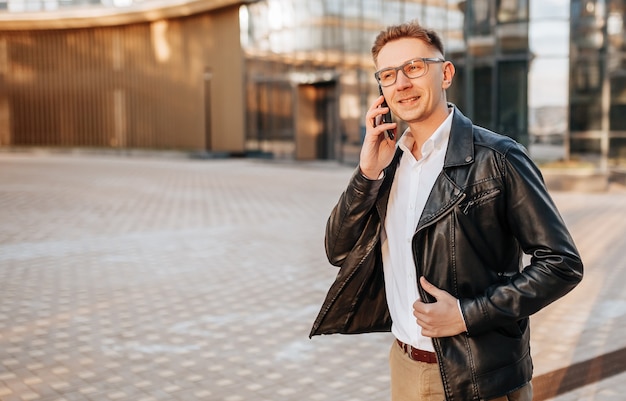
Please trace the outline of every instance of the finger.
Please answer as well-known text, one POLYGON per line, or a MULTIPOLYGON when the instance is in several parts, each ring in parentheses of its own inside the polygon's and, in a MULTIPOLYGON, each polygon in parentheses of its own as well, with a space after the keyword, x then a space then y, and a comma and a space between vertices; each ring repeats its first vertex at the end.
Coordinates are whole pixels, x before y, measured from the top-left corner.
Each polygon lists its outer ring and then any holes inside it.
POLYGON ((372 112, 380 109, 380 107, 384 100, 384 98, 383 96, 379 96, 371 105, 367 113, 368 114, 372 112))
POLYGON ((420 283, 422 287, 425 291, 431 295, 436 299, 437 299, 441 296, 444 291, 438 288, 432 284, 423 276, 421 276, 420 279, 420 283))
POLYGON ((386 107, 378 107, 370 109, 367 113, 366 116, 367 124, 368 122, 371 127, 374 127, 381 126, 376 124, 377 120, 375 119, 380 118, 382 121, 382 115, 388 112, 390 108, 386 107))
POLYGON ((397 125, 396 123, 387 123, 376 126, 373 122, 372 125, 366 129, 365 141, 377 143, 385 141, 385 140, 392 144, 395 144, 395 138, 397 138, 397 135, 395 135, 393 140, 385 134, 387 130, 391 130, 395 133, 397 125))
POLYGON ((380 95, 379 97, 375 99, 374 103, 373 103, 371 108, 374 109, 380 107, 380 106, 384 101, 385 100, 384 96, 380 95))
POLYGON ((421 301, 422 300, 416 300, 413 305, 414 314, 417 318, 417 314, 425 312, 428 305, 421 301))

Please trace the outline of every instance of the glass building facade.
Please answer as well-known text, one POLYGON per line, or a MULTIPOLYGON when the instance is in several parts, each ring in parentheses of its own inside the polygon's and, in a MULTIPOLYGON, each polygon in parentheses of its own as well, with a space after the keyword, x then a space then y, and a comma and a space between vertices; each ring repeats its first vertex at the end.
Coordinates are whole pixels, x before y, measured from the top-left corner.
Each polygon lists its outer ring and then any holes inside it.
POLYGON ((356 163, 363 134, 363 115, 377 94, 370 48, 377 33, 388 25, 414 20, 438 31, 444 40, 446 56, 457 68, 455 80, 448 92, 449 99, 477 124, 515 138, 528 147, 533 157, 540 161, 574 159, 591 163, 599 169, 626 164, 626 88, 624 10, 624 0, 589 1, 457 0, 264 0, 241 8, 242 43, 247 59, 246 149, 301 159, 335 159, 356 163))
POLYGON ((540 162, 568 160, 602 171, 626 167, 626 31, 624 27, 626 0, 249 0, 242 1, 190 0, 171 2, 164 0, 0 0, 0 146, 50 145, 48 138, 71 138, 51 142, 60 146, 136 146, 217 152, 270 154, 274 157, 302 160, 332 159, 356 164, 364 132, 363 115, 378 95, 370 49, 376 35, 388 25, 414 20, 441 33, 447 57, 458 69, 447 97, 477 124, 512 137, 527 146, 533 158, 540 162), (122 74, 118 62, 98 62, 76 70, 91 77, 74 93, 50 80, 52 76, 74 88, 72 60, 101 52, 116 61, 121 48, 128 52, 124 59, 132 60, 142 54, 141 61, 130 63, 122 74), (108 135, 111 128, 128 136, 157 138, 150 141, 102 141, 93 131, 108 135), (153 113, 179 127, 178 118, 187 122, 176 138, 161 129, 168 124, 154 123, 153 113), (62 101, 91 105, 93 112, 60 117, 67 109, 62 101), (168 87, 187 91, 184 95, 155 97, 147 88, 168 87), (66 25, 81 18, 69 18, 66 9, 92 17, 82 26, 66 25), (76 140, 68 133, 83 125, 91 127, 87 139, 76 140), (148 101, 137 102, 146 110, 138 113, 125 96, 145 96, 148 101), (98 14, 85 11, 115 9, 107 25, 98 14), (167 11, 153 18, 151 8, 166 7, 167 11), (171 43, 172 56, 164 60, 161 53, 171 43), (46 11, 68 21, 41 18, 46 11), (123 90, 124 95, 103 96, 108 91, 123 90), (41 129, 31 129, 34 120, 41 129), (51 64, 68 68, 50 69, 51 64))

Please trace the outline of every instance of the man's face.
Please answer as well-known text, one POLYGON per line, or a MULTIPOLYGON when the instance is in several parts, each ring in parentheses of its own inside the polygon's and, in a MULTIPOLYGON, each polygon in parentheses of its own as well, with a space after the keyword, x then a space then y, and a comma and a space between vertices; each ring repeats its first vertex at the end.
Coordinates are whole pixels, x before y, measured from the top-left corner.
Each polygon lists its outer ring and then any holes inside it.
MULTIPOLYGON (((391 110, 398 118, 409 123, 423 123, 438 126, 447 115, 447 104, 445 89, 449 87, 454 73, 454 68, 450 62, 432 63, 427 65, 428 70, 425 75, 417 78, 410 79, 401 71, 397 71, 397 79, 395 83, 387 87, 383 87, 383 93, 391 110)), ((377 60, 377 70, 399 66, 410 60, 418 58, 443 58, 442 54, 435 49, 428 46, 421 40, 412 38, 404 38, 387 43, 380 51, 377 60)))

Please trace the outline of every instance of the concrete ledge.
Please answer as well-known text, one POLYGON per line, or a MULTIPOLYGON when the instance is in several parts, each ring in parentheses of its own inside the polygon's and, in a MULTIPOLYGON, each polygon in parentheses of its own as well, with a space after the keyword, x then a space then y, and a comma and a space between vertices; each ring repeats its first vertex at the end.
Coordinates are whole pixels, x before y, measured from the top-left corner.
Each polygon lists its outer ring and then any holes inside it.
POLYGON ((609 190, 609 173, 588 169, 561 169, 545 168, 541 170, 546 184, 549 190, 560 191, 591 192, 603 192, 609 190))
POLYGON ((626 170, 612 170, 609 178, 612 183, 620 184, 621 185, 626 186, 626 170))
POLYGON ((258 159, 272 159, 272 153, 257 151, 245 151, 241 152, 231 151, 214 151, 192 150, 167 150, 149 149, 127 148, 121 149, 98 147, 89 148, 69 147, 25 147, 0 147, 0 155, 4 153, 16 154, 20 153, 36 155, 56 155, 97 156, 110 156, 129 157, 150 158, 199 159, 201 160, 208 159, 249 158, 258 159))

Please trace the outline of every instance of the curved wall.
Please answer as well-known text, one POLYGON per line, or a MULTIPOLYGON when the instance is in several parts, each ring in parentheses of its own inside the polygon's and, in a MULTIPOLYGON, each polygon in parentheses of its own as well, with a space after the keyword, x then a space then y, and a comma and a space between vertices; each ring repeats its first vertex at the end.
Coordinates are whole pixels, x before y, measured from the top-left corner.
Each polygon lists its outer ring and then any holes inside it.
POLYGON ((240 42, 239 17, 239 2, 214 1, 210 2, 189 2, 173 7, 91 17, 71 18, 67 12, 54 12, 47 16, 16 19, 12 22, 0 21, 0 146, 38 146, 131 148, 223 151, 242 152, 244 147, 243 58, 240 42), (51 16, 66 15, 66 19, 56 19, 51 16))

